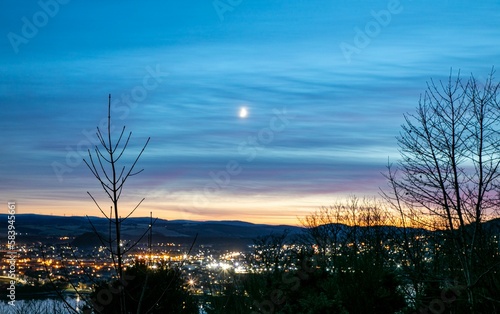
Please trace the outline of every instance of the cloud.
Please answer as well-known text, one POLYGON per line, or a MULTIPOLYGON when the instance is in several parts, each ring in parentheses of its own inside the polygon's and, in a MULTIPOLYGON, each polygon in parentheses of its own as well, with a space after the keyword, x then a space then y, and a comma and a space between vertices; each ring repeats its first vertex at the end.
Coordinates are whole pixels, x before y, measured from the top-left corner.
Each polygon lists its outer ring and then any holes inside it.
MULTIPOLYGON (((210 196, 210 208, 215 218, 230 214, 229 208, 219 212, 223 202, 234 204, 233 212, 255 220, 255 215, 246 213, 246 201, 261 215, 261 206, 270 217, 286 219, 285 207, 305 208, 351 192, 373 194, 385 183, 381 174, 389 156, 393 161, 398 155, 395 138, 403 121, 403 113, 413 111, 430 78, 446 79, 452 69, 481 76, 487 74, 499 56, 497 44, 500 31, 494 24, 499 18, 499 5, 496 1, 472 2, 400 1, 404 9, 348 64, 338 46, 343 41, 352 41, 355 27, 363 27, 373 19, 372 10, 377 12, 387 7, 388 1, 323 1, 293 2, 260 0, 242 3, 220 21, 211 3, 186 2, 173 4, 156 0, 140 6, 133 2, 70 2, 16 55, 5 39, 1 44, 0 104, 2 111, 0 147, 2 157, 0 186, 6 195, 29 201, 32 211, 64 202, 83 207, 89 205, 85 191, 97 187, 81 159, 59 180, 52 167, 53 162, 67 165, 68 151, 77 151, 82 158, 87 146, 78 147, 106 116, 107 94, 122 103, 112 113, 117 130, 124 124, 133 134, 128 152, 137 152, 149 135, 152 139, 139 165, 147 170, 130 182, 132 196, 149 195, 158 210, 163 201, 170 211, 191 206, 193 197, 213 181, 209 173, 224 170, 229 160, 237 161, 244 170, 228 186, 210 196), (254 159, 247 161, 248 153, 241 153, 240 146, 269 126, 274 110, 287 110, 293 118, 283 131, 275 132, 271 141, 260 147, 254 159), (142 86, 150 66, 169 74, 141 100, 125 105, 125 98, 138 86, 142 86), (249 118, 238 119, 237 110, 243 105, 250 109, 249 118), (290 199, 286 205, 277 205, 280 199, 290 199), (272 211, 266 204, 274 204, 277 211, 272 211), (254 203, 253 198, 266 201, 254 203)), ((3 10, 0 15, 7 31, 20 32, 23 16, 30 17, 38 8, 11 1, 12 11, 3 10)), ((201 216, 211 216, 209 210, 201 216)))

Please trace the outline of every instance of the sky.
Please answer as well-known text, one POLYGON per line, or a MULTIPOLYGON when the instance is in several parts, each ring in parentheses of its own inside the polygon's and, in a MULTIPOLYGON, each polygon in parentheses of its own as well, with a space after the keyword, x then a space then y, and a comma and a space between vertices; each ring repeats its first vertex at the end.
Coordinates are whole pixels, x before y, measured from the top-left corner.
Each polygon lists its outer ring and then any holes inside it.
POLYGON ((95 127, 106 124, 108 97, 111 93, 112 136, 116 139, 123 125, 132 136, 121 164, 128 167, 147 139, 152 137, 136 168, 145 170, 126 182, 120 202, 124 217, 141 199, 146 198, 133 216, 154 216, 166 219, 235 220, 274 224, 299 224, 298 220, 321 206, 327 206, 350 195, 375 196, 387 186, 383 174, 388 161, 396 162, 399 156, 396 138, 403 123, 403 114, 413 112, 429 80, 446 80, 450 73, 485 78, 500 59, 500 1, 456 1, 264 0, 105 1, 49 0, 32 1, 4 0, 0 12, 0 198, 7 213, 7 201, 16 201, 18 213, 101 216, 100 212, 86 192, 93 194, 103 209, 111 204, 83 161, 97 143, 95 127), (247 117, 240 117, 241 108, 247 108, 247 117))

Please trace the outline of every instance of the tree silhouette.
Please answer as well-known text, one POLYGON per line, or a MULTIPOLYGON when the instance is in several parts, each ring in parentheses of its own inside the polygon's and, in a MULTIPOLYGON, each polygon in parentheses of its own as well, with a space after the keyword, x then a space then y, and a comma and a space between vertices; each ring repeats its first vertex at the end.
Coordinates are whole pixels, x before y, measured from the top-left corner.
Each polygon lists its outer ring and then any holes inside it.
MULTIPOLYGON (((106 135, 98 126, 96 134, 102 147, 95 146, 93 154, 88 149, 88 160, 84 159, 85 163, 99 183, 111 202, 109 215, 104 211, 94 196, 89 192, 87 192, 101 212, 109 221, 109 232, 107 238, 101 237, 90 220, 89 221, 102 244, 110 253, 116 274, 117 279, 120 284, 117 288, 118 292, 120 313, 127 313, 127 305, 125 291, 124 287, 126 283, 123 271, 123 257, 134 245, 127 247, 123 247, 121 231, 121 226, 124 221, 133 214, 144 200, 144 198, 139 201, 135 207, 124 216, 122 215, 119 202, 125 184, 129 178, 138 174, 144 170, 135 171, 136 165, 149 142, 149 137, 133 161, 129 166, 121 165, 121 161, 128 146, 132 133, 131 131, 124 139, 125 129, 124 125, 116 141, 112 138, 111 121, 111 94, 108 99, 107 133, 106 135)), ((143 236, 148 232, 148 228, 143 236)))
POLYGON ((486 302, 492 306, 491 295, 481 290, 480 285, 484 278, 498 272, 500 264, 498 258, 492 258, 494 252, 484 246, 491 240, 483 227, 483 222, 496 215, 499 202, 497 190, 500 184, 500 112, 499 93, 500 83, 494 82, 493 70, 482 86, 472 74, 466 82, 460 77, 460 73, 453 79, 451 73, 447 82, 431 82, 427 84, 427 89, 419 102, 416 113, 405 115, 405 123, 397 139, 401 157, 396 166, 390 164, 387 176, 391 191, 384 193, 385 197, 401 214, 403 225, 414 224, 433 230, 444 230, 433 235, 443 237, 435 243, 444 244, 440 253, 448 257, 445 269, 449 269, 448 274, 458 276, 466 291, 466 306, 468 313, 484 312, 484 308, 480 309, 486 302))
MULTIPOLYGON (((137 261, 132 267, 128 267, 123 273, 131 279, 127 281, 124 290, 127 296, 125 300, 128 313, 140 313, 161 314, 165 313, 194 314, 198 314, 198 309, 195 301, 186 289, 183 289, 186 285, 179 269, 171 268, 165 264, 161 265, 156 269, 152 269, 148 267, 147 263, 137 261)), ((100 310, 102 313, 113 314, 120 314, 120 300, 111 297, 108 302, 104 302, 100 310)), ((92 297, 97 300, 97 295, 109 289, 109 284, 103 283, 94 290, 92 297)), ((116 281, 111 284, 114 289, 119 289, 120 282, 116 281)))
MULTIPOLYGON (((307 308, 311 309, 312 313, 326 313, 318 309, 312 312, 313 305, 318 306, 327 299, 332 305, 337 305, 336 312, 329 308, 328 313, 397 313, 407 306, 401 290, 403 283, 397 272, 397 262, 391 255, 397 245, 392 240, 399 235, 396 229, 390 226, 395 224, 395 217, 385 208, 383 203, 373 198, 360 199, 354 195, 346 200, 337 202, 327 207, 322 207, 301 220, 310 241, 315 247, 315 257, 320 268, 312 273, 308 286, 314 288, 314 293, 310 294, 307 308)), ((302 286, 307 286, 305 281, 302 286)))

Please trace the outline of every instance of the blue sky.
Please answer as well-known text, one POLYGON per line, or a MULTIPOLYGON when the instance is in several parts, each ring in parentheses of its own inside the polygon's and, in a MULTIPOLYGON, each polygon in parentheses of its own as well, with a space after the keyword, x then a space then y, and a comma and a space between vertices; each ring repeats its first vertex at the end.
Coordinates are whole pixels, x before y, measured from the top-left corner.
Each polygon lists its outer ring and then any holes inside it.
POLYGON ((134 202, 147 197, 136 215, 146 215, 151 211, 157 216, 169 219, 238 219, 257 222, 297 224, 297 218, 347 195, 374 195, 386 184, 382 175, 388 159, 398 159, 396 140, 405 113, 413 111, 429 79, 446 79, 452 68, 466 76, 472 73, 481 80, 500 58, 500 3, 496 1, 343 1, 226 0, 214 1, 89 1, 47 0, 26 2, 7 0, 0 11, 0 101, 2 121, 0 125, 0 188, 3 201, 16 200, 20 212, 84 215, 100 214, 85 192, 90 191, 107 206, 97 183, 81 160, 94 138, 95 128, 106 115, 108 94, 112 94, 114 126, 118 129, 125 125, 133 134, 128 153, 136 153, 149 135, 152 139, 138 166, 146 170, 130 181, 124 192, 124 211, 134 206, 134 202), (241 107, 248 108, 249 115, 244 120, 237 115, 241 107))

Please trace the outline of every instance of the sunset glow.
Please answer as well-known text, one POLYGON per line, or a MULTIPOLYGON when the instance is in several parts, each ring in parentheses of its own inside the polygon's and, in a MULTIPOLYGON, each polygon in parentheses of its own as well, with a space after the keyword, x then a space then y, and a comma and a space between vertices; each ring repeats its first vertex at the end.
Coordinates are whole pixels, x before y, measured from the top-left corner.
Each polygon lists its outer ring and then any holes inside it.
POLYGON ((155 216, 168 219, 223 220, 242 220, 254 222, 298 224, 297 217, 350 195, 375 196, 388 184, 382 175, 388 162, 397 162, 399 155, 396 139, 406 113, 413 111, 429 79, 447 79, 450 70, 477 74, 480 81, 499 58, 498 41, 500 30, 496 25, 499 3, 492 1, 477 3, 459 2, 397 1, 389 7, 387 1, 365 2, 315 0, 295 3, 280 1, 250 1, 231 6, 231 10, 221 10, 209 1, 199 5, 155 1, 144 6, 133 2, 96 4, 75 2, 60 4, 57 14, 46 14, 36 1, 28 3, 9 1, 9 10, 1 11, 4 33, 0 51, 2 69, 0 103, 2 109, 1 138, 0 188, 5 199, 16 201, 20 212, 62 215, 100 215, 99 211, 87 193, 91 192, 105 209, 109 207, 108 199, 83 161, 99 142, 96 136, 97 126, 106 134, 108 94, 111 94, 112 137, 116 140, 123 126, 133 133, 119 167, 130 165, 149 136, 150 141, 137 165, 143 172, 126 182, 121 202, 124 210, 132 210, 141 199, 146 198, 134 215, 147 216, 151 210, 155 216), (44 13, 48 18, 44 25, 30 19, 44 13), (109 11, 126 18, 110 18, 109 11))

